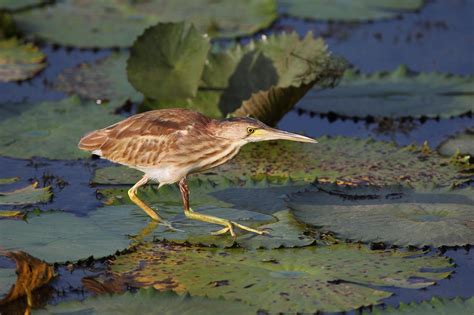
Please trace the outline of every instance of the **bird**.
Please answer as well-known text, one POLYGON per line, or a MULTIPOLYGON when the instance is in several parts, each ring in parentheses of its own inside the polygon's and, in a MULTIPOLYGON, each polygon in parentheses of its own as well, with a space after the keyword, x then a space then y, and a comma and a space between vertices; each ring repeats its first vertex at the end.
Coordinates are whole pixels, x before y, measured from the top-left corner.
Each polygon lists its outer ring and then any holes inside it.
POLYGON ((187 218, 224 226, 221 230, 211 233, 215 236, 230 233, 231 237, 236 237, 235 228, 258 234, 269 234, 265 231, 256 229, 225 219, 196 212, 190 207, 187 177, 193 174, 203 172, 223 164, 235 157, 243 146, 248 143, 272 140, 286 140, 310 143, 318 143, 315 139, 273 128, 256 119, 248 117, 237 117, 222 119, 213 119, 193 110, 181 108, 153 110, 133 115, 110 126, 90 132, 80 139, 78 147, 104 159, 136 169, 144 173, 142 178, 128 190, 128 195, 132 202, 145 211, 150 218, 169 226, 171 225, 137 196, 138 189, 151 181, 158 183, 158 189, 164 185, 178 184, 181 195, 184 209, 184 213, 187 218))

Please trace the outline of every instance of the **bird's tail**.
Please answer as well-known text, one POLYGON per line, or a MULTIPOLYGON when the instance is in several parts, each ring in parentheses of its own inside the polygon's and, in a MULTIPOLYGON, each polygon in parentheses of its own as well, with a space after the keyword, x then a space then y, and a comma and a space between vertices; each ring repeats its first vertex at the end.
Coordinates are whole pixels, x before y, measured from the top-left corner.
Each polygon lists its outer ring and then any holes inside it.
POLYGON ((108 136, 108 134, 105 130, 101 129, 102 130, 97 130, 89 133, 82 137, 78 145, 78 148, 84 150, 93 152, 94 151, 100 150, 101 147, 105 142, 108 136))

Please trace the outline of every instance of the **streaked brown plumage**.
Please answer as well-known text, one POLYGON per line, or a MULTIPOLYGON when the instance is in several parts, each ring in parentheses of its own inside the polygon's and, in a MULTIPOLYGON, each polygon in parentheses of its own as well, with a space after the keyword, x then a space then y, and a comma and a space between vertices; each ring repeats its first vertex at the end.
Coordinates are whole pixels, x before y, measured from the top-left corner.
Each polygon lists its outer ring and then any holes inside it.
POLYGON ((111 126, 91 132, 82 138, 79 144, 79 148, 91 152, 104 158, 139 170, 145 173, 144 177, 129 190, 129 197, 154 219, 159 221, 163 221, 157 214, 136 196, 137 189, 151 180, 158 181, 160 186, 179 182, 185 208, 185 213, 188 217, 225 226, 218 234, 229 232, 234 236, 233 225, 262 235, 262 231, 258 231, 227 220, 203 215, 193 212, 189 207, 189 194, 186 182, 186 175, 201 172, 220 165, 233 158, 246 143, 260 141, 282 139, 305 142, 317 142, 313 139, 271 128, 257 120, 249 118, 235 118, 220 120, 211 119, 197 112, 185 109, 165 109, 151 111, 135 115, 111 126))

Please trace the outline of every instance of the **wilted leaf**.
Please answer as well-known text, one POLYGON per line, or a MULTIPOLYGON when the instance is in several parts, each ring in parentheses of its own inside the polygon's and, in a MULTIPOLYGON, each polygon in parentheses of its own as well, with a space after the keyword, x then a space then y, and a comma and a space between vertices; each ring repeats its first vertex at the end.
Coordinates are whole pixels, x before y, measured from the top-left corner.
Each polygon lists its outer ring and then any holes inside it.
POLYGON ((31 43, 23 44, 13 37, 12 39, 0 40, 0 82, 18 81, 28 79, 32 77, 44 68, 46 64, 44 62, 46 56, 31 43))
POLYGON ((338 86, 333 89, 320 90, 316 88, 309 92, 302 102, 298 103, 298 108, 317 113, 326 113, 331 112, 342 116, 357 117, 374 116, 396 118, 405 117, 439 117, 446 118, 463 114, 473 111, 474 95, 474 76, 459 76, 435 72, 427 73, 415 73, 410 71, 403 65, 391 72, 377 72, 370 74, 363 74, 353 70, 346 71, 338 86))
POLYGON ((452 156, 458 153, 462 155, 468 155, 474 158, 474 128, 470 129, 466 129, 463 133, 458 134, 453 137, 451 137, 439 145, 438 151, 441 155, 448 156, 452 156))
POLYGON ((375 308, 370 313, 364 312, 362 314, 370 314, 377 315, 381 314, 388 315, 401 315, 405 314, 414 315, 447 315, 451 314, 462 315, 472 315, 474 308, 474 296, 465 300, 459 297, 453 299, 433 297, 431 300, 425 301, 418 303, 414 302, 408 304, 402 303, 396 308, 389 306, 383 309, 375 308))
POLYGON ((32 291, 48 283, 54 276, 54 268, 51 266, 24 252, 11 252, 3 254, 15 261, 16 265, 16 272, 12 273, 12 269, 6 269, 0 268, 0 305, 6 304, 23 296, 31 296, 32 291))
POLYGON ((90 315, 97 314, 151 314, 172 315, 176 314, 189 315, 237 314, 235 315, 248 314, 256 314, 258 308, 249 306, 243 303, 226 301, 222 299, 211 299, 203 297, 192 297, 188 295, 178 295, 172 292, 160 292, 152 288, 141 289, 136 293, 127 292, 119 295, 101 295, 86 299, 80 302, 76 301, 63 302, 57 305, 48 305, 45 310, 41 310, 35 311, 35 314, 79 314, 86 313, 90 315))
POLYGON ((156 99, 163 101, 181 99, 195 96, 206 58, 210 46, 209 39, 198 32, 195 28, 184 23, 167 23, 157 25, 149 28, 134 42, 127 65, 128 78, 132 85, 149 98, 156 99))
POLYGON ((413 11, 420 9, 423 4, 423 0, 360 0, 356 1, 336 0, 329 1, 325 0, 277 0, 283 9, 283 12, 295 17, 321 20, 344 21, 359 21, 381 19, 392 18, 402 13, 413 11))
POLYGON ((89 154, 78 149, 77 144, 82 136, 92 130, 105 127, 120 120, 121 116, 111 114, 109 109, 115 107, 112 103, 107 106, 99 105, 92 102, 82 103, 76 96, 58 101, 45 102, 33 105, 23 104, 0 105, 0 121, 2 125, 2 132, 0 136, 0 155, 21 158, 30 158, 34 156, 40 156, 52 159, 72 159, 89 156, 89 154))
POLYGON ((9 178, 0 178, 0 185, 9 184, 16 182, 19 180, 19 177, 11 177, 9 178))
POLYGON ((20 29, 25 33, 30 33, 37 37, 60 44, 81 47, 127 47, 148 27, 160 22, 175 22, 186 21, 194 24, 200 32, 207 33, 212 37, 234 37, 251 34, 270 25, 277 17, 275 0, 248 0, 238 1, 226 0, 222 1, 204 0, 161 0, 139 1, 107 0, 96 1, 92 0, 72 0, 70 1, 58 1, 53 5, 15 14, 15 19, 20 29))
POLYGON ((292 195, 289 204, 296 218, 301 222, 318 227, 321 232, 333 232, 340 238, 366 242, 382 242, 402 246, 412 245, 420 247, 427 246, 460 246, 474 243, 474 192, 472 188, 468 188, 450 191, 446 190, 416 191, 398 188, 385 189, 369 188, 342 188, 332 187, 333 191, 324 188, 292 195))
POLYGON ((37 184, 33 184, 10 192, 0 192, 0 205, 25 205, 39 203, 43 203, 47 202, 51 199, 52 195, 50 187, 37 188, 37 184))
POLYGON ((392 294, 376 287, 389 286, 408 288, 421 288, 431 285, 433 281, 447 277, 450 272, 436 272, 451 266, 447 258, 441 257, 419 256, 423 252, 372 251, 362 246, 341 244, 333 246, 251 251, 242 249, 233 249, 221 250, 155 244, 142 247, 136 252, 120 256, 113 262, 112 271, 130 280, 132 286, 152 286, 160 290, 173 290, 177 292, 188 292, 194 296, 221 297, 229 301, 240 301, 272 313, 314 313, 318 311, 336 312, 354 309, 362 306, 375 304, 392 294))
POLYGON ((0 218, 12 218, 14 217, 19 218, 23 218, 23 214, 21 211, 11 210, 1 210, 0 208, 0 218))
POLYGON ((121 106, 128 100, 137 103, 143 101, 143 96, 131 86, 127 79, 126 66, 129 53, 115 53, 94 63, 82 64, 77 67, 64 70, 57 78, 54 84, 54 88, 71 94, 76 94, 86 99, 97 100, 114 101, 117 106, 121 106))
MULTIPOLYGON (((290 178, 294 181, 313 181, 317 178, 324 182, 335 182, 355 185, 362 184, 383 186, 402 183, 411 186, 420 187, 436 185, 443 186, 458 184, 469 181, 470 175, 461 173, 463 168, 450 164, 448 158, 441 157, 435 151, 425 155, 420 148, 411 146, 407 147, 400 147, 388 142, 340 137, 323 137, 318 139, 319 143, 313 145, 282 141, 250 144, 244 146, 239 154, 232 160, 216 169, 210 170, 208 175, 202 173, 202 178, 208 178, 214 174, 232 179, 237 178, 250 178, 258 180, 264 177, 286 179, 290 178)), ((123 167, 98 169, 92 182, 102 184, 135 184, 140 178, 140 172, 123 167)))

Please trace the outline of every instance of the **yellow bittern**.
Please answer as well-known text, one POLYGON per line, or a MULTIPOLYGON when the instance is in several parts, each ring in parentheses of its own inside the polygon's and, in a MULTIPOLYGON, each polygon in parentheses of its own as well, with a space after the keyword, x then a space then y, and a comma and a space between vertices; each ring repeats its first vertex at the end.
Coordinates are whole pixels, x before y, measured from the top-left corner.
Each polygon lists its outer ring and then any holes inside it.
POLYGON ((255 119, 249 118, 234 118, 219 120, 209 118, 200 113, 185 109, 161 109, 134 115, 122 121, 108 127, 91 132, 82 138, 79 143, 79 148, 109 160, 142 171, 144 175, 128 192, 130 199, 141 208, 154 220, 164 222, 162 218, 144 202, 137 197, 137 189, 151 180, 159 182, 159 187, 168 184, 178 183, 184 206, 184 214, 188 218, 225 226, 220 230, 212 234, 216 235, 224 234, 228 232, 235 238, 234 227, 259 234, 264 234, 265 232, 245 226, 233 221, 195 212, 189 207, 189 192, 186 179, 187 175, 208 170, 224 163, 236 156, 242 146, 248 143, 278 139, 314 143, 318 141, 304 136, 274 129, 255 119))

